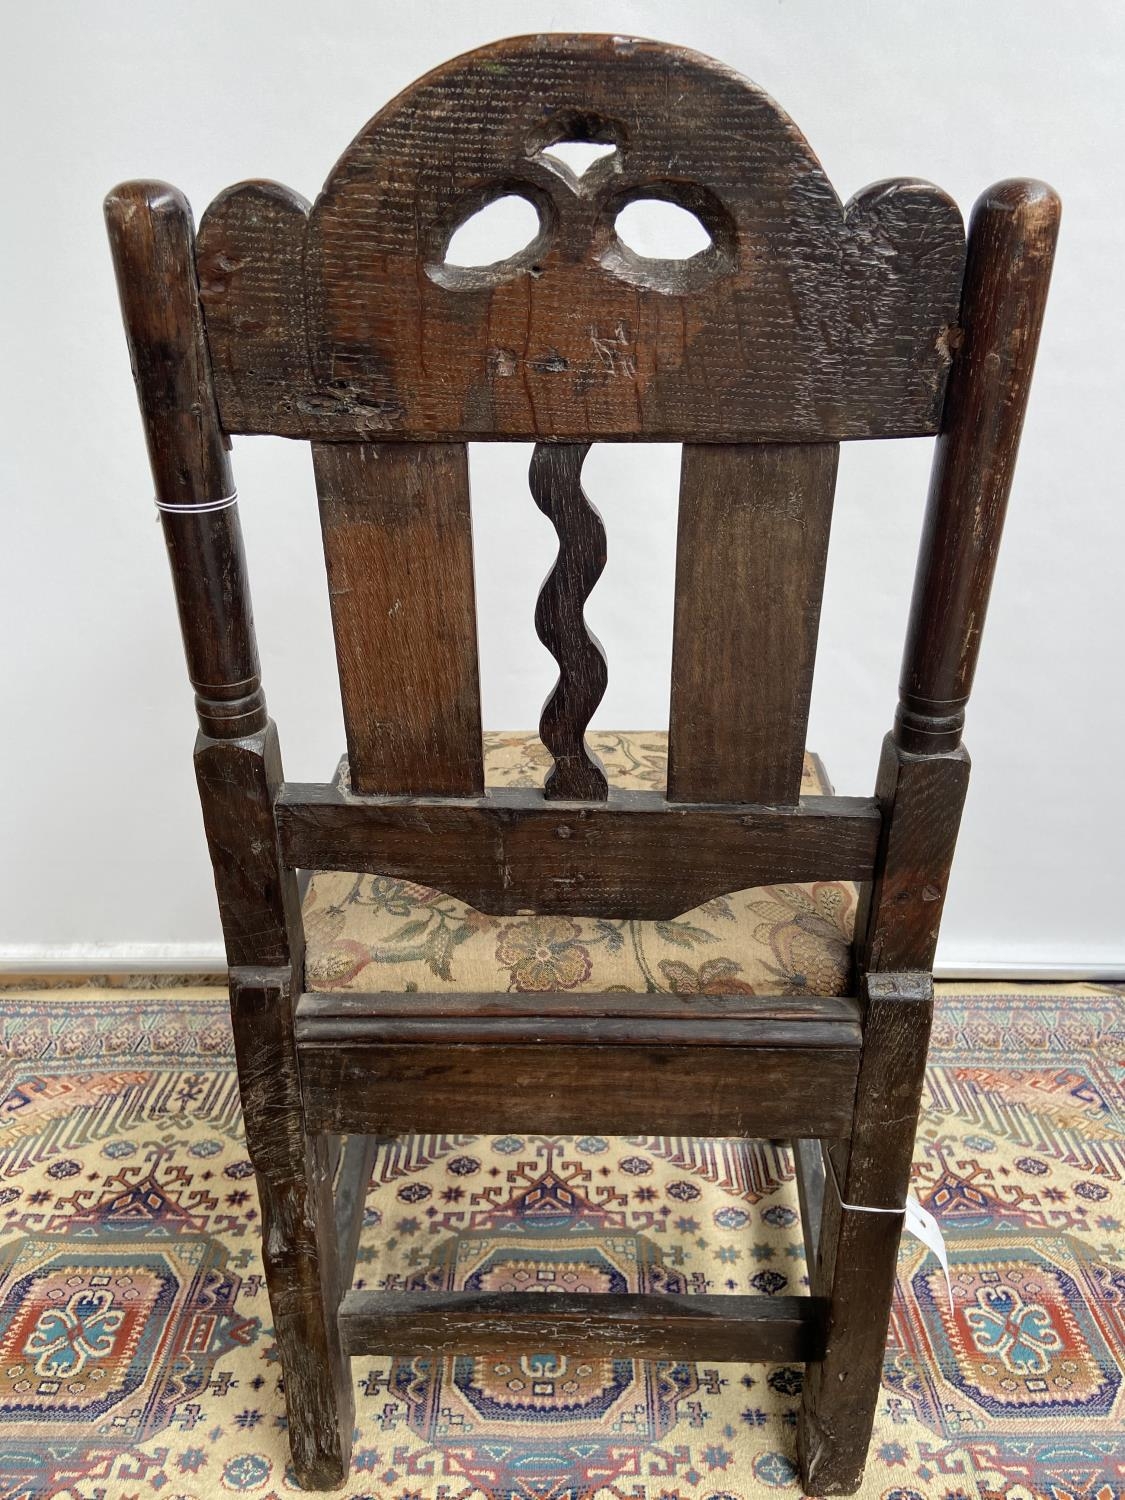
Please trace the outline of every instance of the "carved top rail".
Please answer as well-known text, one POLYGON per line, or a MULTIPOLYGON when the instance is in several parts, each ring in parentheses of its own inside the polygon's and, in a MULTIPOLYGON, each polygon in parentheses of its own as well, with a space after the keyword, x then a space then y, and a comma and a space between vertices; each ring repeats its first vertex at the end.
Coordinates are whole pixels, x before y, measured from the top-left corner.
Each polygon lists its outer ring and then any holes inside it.
POLYGON ((339 160, 314 206, 276 183, 248 182, 221 194, 204 215, 198 241, 198 266, 221 421, 227 431, 332 440, 552 439, 825 440, 934 433, 938 427, 957 318, 965 247, 961 215, 946 194, 911 179, 876 184, 842 205, 801 133, 768 95, 722 65, 681 48, 610 36, 541 36, 508 40, 455 59, 406 89, 363 129, 339 160), (523 252, 491 266, 465 269, 446 262, 448 243, 459 225, 492 199, 514 193, 528 198, 539 216, 539 234, 523 252), (639 257, 619 239, 614 223, 623 206, 641 197, 673 201, 695 214, 711 238, 708 248, 682 262, 639 257), (615 148, 579 178, 545 151, 560 140, 604 141, 615 148))

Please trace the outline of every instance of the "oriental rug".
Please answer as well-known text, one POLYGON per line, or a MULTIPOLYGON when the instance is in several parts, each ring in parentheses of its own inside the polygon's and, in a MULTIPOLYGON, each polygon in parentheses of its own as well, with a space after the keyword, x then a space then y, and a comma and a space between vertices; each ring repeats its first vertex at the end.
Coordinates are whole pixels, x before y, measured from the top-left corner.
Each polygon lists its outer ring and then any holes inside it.
MULTIPOLYGON (((299 1494, 288 1469, 283 1396, 262 1271, 253 1173, 245 1153, 225 996, 215 989, 66 991, 0 994, 0 1495, 7 1500, 199 1500, 242 1495, 264 1500, 299 1494)), ((882 1393, 863 1494, 883 1500, 1114 1500, 1125 1492, 1125 1113, 1122 1106, 1122 996, 1107 986, 1043 986, 1018 991, 942 986, 915 1166, 915 1189, 946 1234, 953 1282, 952 1306, 936 1261, 916 1241, 904 1239, 882 1393)), ((801 1291, 805 1274, 791 1156, 781 1143, 488 1134, 409 1137, 379 1151, 356 1278, 373 1287, 776 1293, 801 1291)), ((569 1359, 531 1348, 518 1358, 356 1359, 357 1435, 347 1497, 386 1500, 740 1500, 795 1493, 794 1432, 801 1368, 569 1359)))

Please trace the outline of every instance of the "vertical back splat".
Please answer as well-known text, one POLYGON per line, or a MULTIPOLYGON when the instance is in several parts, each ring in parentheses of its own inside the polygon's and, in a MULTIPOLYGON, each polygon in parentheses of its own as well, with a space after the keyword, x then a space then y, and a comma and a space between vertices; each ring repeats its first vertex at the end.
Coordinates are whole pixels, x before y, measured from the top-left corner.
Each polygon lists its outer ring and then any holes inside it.
POLYGON ((681 471, 667 796, 677 802, 745 802, 791 805, 798 801, 838 457, 837 443, 684 445, 681 471))
POLYGON ((603 571, 607 555, 605 530, 600 516, 581 487, 580 472, 591 444, 536 444, 528 478, 533 497, 560 537, 558 556, 540 591, 535 613, 537 635, 559 664, 559 678, 541 713, 540 735, 555 760, 543 793, 549 799, 605 801, 609 793, 602 766, 585 745, 584 732, 604 694, 607 683, 607 667, 602 647, 585 623, 584 604, 603 571))
POLYGON ((464 444, 331 444, 313 444, 313 451, 353 790, 382 795, 474 796, 484 791, 468 464, 464 444))

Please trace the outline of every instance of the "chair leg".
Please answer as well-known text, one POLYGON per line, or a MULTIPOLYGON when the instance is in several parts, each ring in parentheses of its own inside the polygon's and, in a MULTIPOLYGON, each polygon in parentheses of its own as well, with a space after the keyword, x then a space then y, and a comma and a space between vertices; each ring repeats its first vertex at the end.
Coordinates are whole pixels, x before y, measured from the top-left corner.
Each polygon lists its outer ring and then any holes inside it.
POLYGON ((337 1325, 340 1292, 335 1263, 335 1231, 330 1175, 326 1168, 324 1139, 305 1138, 306 1171, 299 1177, 286 1180, 257 1173, 263 1224, 263 1258, 276 1336, 284 1377, 291 1455, 299 1484, 305 1489, 328 1490, 342 1485, 348 1474, 354 1417, 354 1398, 348 1361, 342 1350, 337 1325))
POLYGON ((861 1484, 881 1386, 883 1358, 893 1293, 901 1220, 898 1215, 866 1213, 842 1207, 831 1170, 827 1174, 821 1230, 820 1281, 813 1289, 830 1300, 824 1357, 807 1365, 798 1428, 798 1449, 802 1482, 806 1495, 853 1494, 861 1484))
POLYGON ((869 975, 864 1047, 858 1083, 855 1121, 851 1142, 836 1142, 828 1149, 817 1257, 809 1269, 811 1291, 829 1301, 823 1358, 807 1365, 798 1430, 798 1449, 802 1483, 808 1495, 854 1494, 861 1482, 877 1406, 902 1224, 901 1209, 907 1194, 932 1010, 932 983, 928 974, 869 975))
POLYGON ((290 970, 231 970, 231 1000, 248 1150, 256 1170, 262 1217, 264 1267, 284 1381, 292 1462, 302 1489, 324 1490, 339 1487, 347 1477, 354 1421, 354 1392, 337 1322, 341 1289, 329 1139, 305 1134, 292 1033, 292 1003, 290 970))

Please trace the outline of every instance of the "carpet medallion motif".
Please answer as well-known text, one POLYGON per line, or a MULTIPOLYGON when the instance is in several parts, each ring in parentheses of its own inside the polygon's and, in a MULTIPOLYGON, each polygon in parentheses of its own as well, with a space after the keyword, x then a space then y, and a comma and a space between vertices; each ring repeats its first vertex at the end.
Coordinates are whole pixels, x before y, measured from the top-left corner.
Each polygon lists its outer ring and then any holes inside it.
MULTIPOLYGON (((214 991, 74 993, 0 996, 0 1496, 5 1500, 203 1500, 235 1494, 274 1500, 299 1494, 287 1465, 282 1392, 259 1253, 257 1200, 242 1135, 224 997, 214 991)), ((1109 989, 1044 987, 1015 996, 966 987, 939 997, 914 1187, 947 1236, 953 1292, 919 1243, 905 1240, 865 1494, 884 1500, 1118 1500, 1125 1492, 1125 1119, 1122 1112, 1121 997, 1109 989)), ((368 1199, 356 1283, 378 1288, 681 1293, 790 1294, 806 1286, 791 1156, 779 1143, 646 1138, 425 1135, 382 1147, 368 1199)), ((568 1357, 532 1347, 514 1356, 354 1360, 358 1430, 348 1500, 745 1500, 797 1491, 793 1453, 801 1369, 568 1357)))

